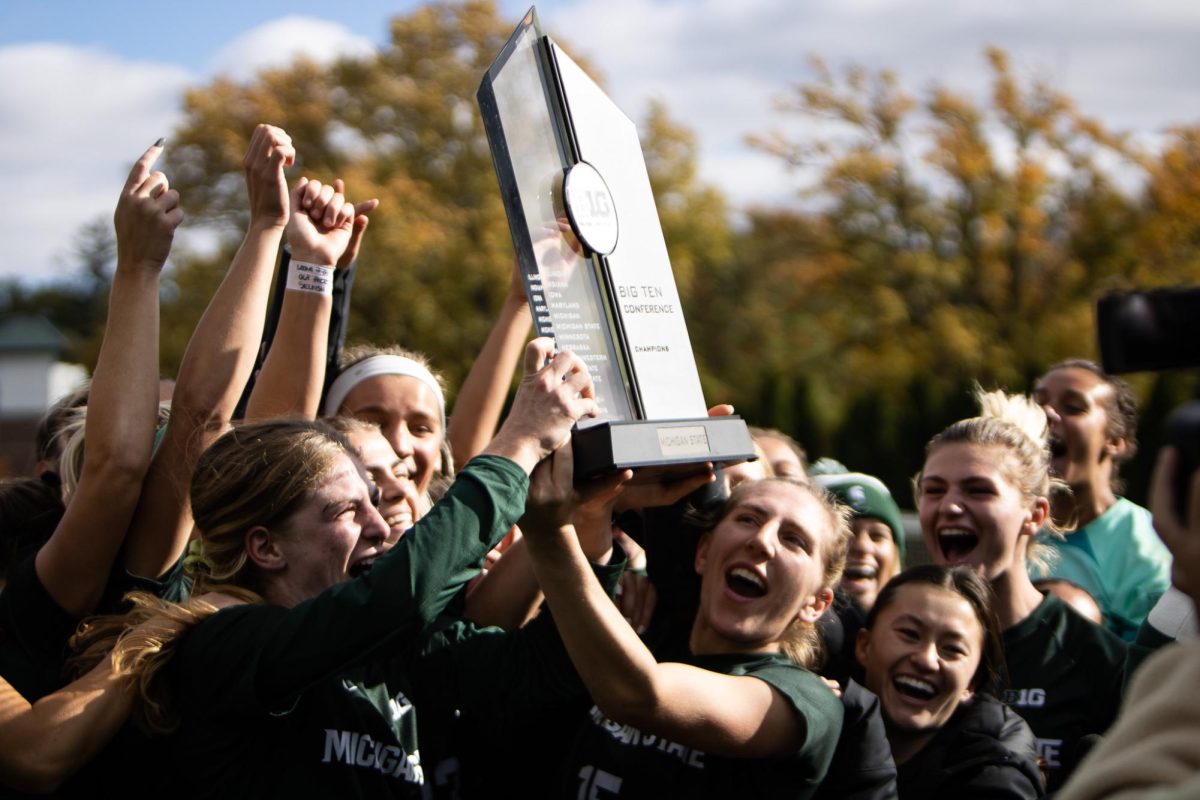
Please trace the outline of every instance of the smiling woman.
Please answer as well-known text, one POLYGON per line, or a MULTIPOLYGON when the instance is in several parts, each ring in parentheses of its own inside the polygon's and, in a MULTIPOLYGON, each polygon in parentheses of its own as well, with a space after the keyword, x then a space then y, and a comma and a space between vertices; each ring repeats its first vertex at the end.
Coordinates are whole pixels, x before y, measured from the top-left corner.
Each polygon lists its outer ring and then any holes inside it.
POLYGON ((1042 795, 1042 781, 1035 762, 1033 733, 1017 715, 986 693, 995 685, 1002 658, 997 622, 987 584, 969 569, 931 566, 914 567, 893 579, 880 594, 857 641, 857 655, 864 668, 867 687, 879 697, 892 754, 897 765, 900 797, 957 797, 1034 798, 1042 795))
MULTIPOLYGON (((811 669, 818 663, 815 622, 828 605, 844 563, 850 532, 846 515, 823 490, 788 479, 769 479, 740 483, 722 508, 707 517, 693 563, 700 578, 700 596, 685 655, 675 662, 657 662, 591 574, 573 530, 562 520, 530 520, 522 523, 538 577, 570 656, 596 704, 580 729, 568 762, 563 795, 596 796, 601 789, 628 797, 812 797, 831 761, 842 719, 841 703, 811 669)), ((538 493, 542 476, 534 475, 532 495, 538 493)), ((562 485, 570 490, 569 474, 562 485)))
POLYGON ((1071 493, 1055 503, 1054 516, 1071 529, 1064 539, 1047 540, 1057 558, 1036 572, 1039 578, 1057 579, 1073 584, 1092 596, 1101 610, 1106 628, 1129 641, 1170 582, 1171 557, 1154 532, 1148 511, 1116 493, 1122 489, 1117 470, 1136 453, 1137 404, 1130 386, 1089 360, 1074 359, 1054 366, 1038 380, 1033 396, 1044 408, 1048 419, 1052 471, 1071 487, 1071 493))
POLYGON ((1051 485, 1045 413, 1028 397, 979 392, 982 415, 956 422, 929 442, 924 466, 916 481, 918 513, 926 546, 937 565, 967 567, 989 582, 995 597, 1009 679, 1003 699, 1021 713, 1038 738, 1039 754, 1047 767, 1049 788, 1052 792, 1071 772, 1081 754, 1079 745, 1084 736, 1103 733, 1113 720, 1120 703, 1126 649, 1121 639, 1083 618, 1054 595, 1043 596, 1032 583, 1027 566, 1035 534, 1047 524, 1051 485))
POLYGON ((586 365, 568 352, 551 357, 550 340, 538 339, 526 349, 525 374, 508 419, 483 453, 469 462, 441 500, 416 523, 414 532, 387 548, 389 527, 375 505, 380 495, 348 441, 321 421, 292 419, 243 425, 222 436, 201 456, 192 479, 191 504, 202 544, 192 599, 180 605, 139 597, 140 608, 123 618, 99 620, 91 655, 106 653, 105 633, 125 632, 113 651, 114 669, 138 688, 135 716, 155 732, 177 731, 167 743, 178 769, 195 776, 184 791, 190 796, 421 797, 425 780, 417 738, 413 663, 437 616, 476 571, 485 553, 506 534, 523 510, 530 471, 566 440, 573 422, 596 409, 586 365), (168 638, 128 631, 133 622, 161 617, 177 622, 186 633, 168 638))

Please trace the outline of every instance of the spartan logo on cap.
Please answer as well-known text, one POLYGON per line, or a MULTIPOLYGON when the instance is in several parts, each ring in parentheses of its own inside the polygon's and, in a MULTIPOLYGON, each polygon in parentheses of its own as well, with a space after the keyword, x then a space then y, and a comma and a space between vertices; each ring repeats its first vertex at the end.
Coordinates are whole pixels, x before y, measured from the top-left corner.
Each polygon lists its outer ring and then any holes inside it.
POLYGON ((861 485, 852 485, 847 491, 846 496, 849 503, 856 511, 861 511, 867 501, 865 491, 861 485))

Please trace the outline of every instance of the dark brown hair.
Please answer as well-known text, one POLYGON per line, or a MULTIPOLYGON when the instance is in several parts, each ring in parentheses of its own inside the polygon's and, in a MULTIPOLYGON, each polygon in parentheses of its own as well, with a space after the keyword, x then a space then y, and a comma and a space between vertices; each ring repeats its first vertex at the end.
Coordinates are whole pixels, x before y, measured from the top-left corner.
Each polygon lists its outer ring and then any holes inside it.
POLYGON ((980 662, 973 678, 973 689, 995 695, 1001 690, 1005 672, 1004 659, 999 620, 994 609, 994 595, 987 581, 967 567, 949 567, 930 564, 910 567, 892 578, 881 590, 866 618, 864 629, 870 631, 884 609, 893 603, 900 588, 906 585, 923 584, 956 594, 968 602, 983 630, 983 638, 980 662))

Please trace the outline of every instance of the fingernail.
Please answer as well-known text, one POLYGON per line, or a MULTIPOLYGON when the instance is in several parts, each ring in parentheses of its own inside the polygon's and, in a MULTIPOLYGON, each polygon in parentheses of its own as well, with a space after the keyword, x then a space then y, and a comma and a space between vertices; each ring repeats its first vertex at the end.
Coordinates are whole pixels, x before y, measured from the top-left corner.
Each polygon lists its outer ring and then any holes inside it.
POLYGON ((163 146, 165 142, 165 137, 161 137, 155 142, 154 146, 159 147, 163 146))

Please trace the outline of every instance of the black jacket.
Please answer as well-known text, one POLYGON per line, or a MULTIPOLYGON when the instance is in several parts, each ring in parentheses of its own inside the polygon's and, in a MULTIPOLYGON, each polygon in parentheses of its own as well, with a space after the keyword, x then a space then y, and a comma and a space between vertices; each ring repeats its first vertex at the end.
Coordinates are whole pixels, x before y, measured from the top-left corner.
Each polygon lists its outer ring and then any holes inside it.
POLYGON ((893 761, 880 711, 879 701, 873 693, 851 680, 846 685, 842 695, 844 713, 842 730, 832 762, 814 800, 891 800, 897 797, 897 771, 893 761))
POLYGON ((1042 779, 1036 762, 1033 734, 1027 724, 1013 711, 998 701, 985 695, 976 695, 970 702, 962 704, 951 719, 919 753, 898 767, 899 797, 904 798, 971 798, 975 800, 1010 800, 1042 797, 1044 793, 1042 779))

